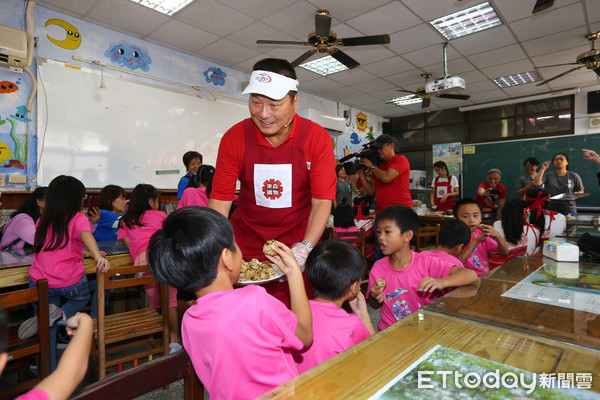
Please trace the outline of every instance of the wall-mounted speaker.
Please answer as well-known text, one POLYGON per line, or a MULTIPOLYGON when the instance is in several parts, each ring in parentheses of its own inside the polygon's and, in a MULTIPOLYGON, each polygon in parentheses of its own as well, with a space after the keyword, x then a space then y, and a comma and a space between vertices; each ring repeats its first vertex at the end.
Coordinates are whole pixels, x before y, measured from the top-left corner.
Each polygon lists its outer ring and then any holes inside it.
POLYGON ((592 129, 596 129, 600 128, 600 117, 590 117, 589 120, 589 128, 592 129))

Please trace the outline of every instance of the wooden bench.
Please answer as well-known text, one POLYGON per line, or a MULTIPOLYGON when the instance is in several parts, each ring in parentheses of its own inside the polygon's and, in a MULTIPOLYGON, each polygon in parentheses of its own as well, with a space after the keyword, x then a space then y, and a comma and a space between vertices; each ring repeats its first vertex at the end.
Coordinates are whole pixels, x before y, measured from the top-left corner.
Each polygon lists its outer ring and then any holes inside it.
POLYGON ((203 400, 204 392, 203 387, 195 373, 190 359, 185 351, 180 351, 154 360, 124 372, 115 375, 87 386, 74 394, 70 399, 85 400, 107 399, 116 400, 129 400, 182 379, 184 380, 184 400, 203 400))

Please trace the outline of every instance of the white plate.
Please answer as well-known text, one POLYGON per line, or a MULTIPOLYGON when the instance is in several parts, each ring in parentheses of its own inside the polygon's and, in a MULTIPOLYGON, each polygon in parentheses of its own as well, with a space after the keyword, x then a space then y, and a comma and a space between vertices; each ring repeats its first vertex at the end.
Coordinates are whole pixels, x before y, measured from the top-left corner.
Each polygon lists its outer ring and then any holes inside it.
POLYGON ((280 278, 284 275, 283 273, 276 264, 272 263, 271 262, 271 266, 272 266, 275 273, 275 276, 272 277, 267 279, 261 280, 246 280, 244 281, 238 280, 237 285, 258 284, 260 284, 270 282, 276 280, 280 278))

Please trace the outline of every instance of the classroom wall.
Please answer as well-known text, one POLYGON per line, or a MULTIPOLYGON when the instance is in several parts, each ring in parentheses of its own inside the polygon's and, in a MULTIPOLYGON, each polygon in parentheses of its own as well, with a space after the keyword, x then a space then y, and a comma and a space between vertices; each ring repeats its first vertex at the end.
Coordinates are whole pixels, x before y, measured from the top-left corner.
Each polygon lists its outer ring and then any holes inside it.
MULTIPOLYGON (((237 100, 228 97, 227 100, 245 103, 247 98, 240 95, 242 83, 248 80, 248 74, 229 68, 96 25, 38 6, 35 13, 35 35, 38 39, 37 53, 40 60, 46 58, 89 68, 99 68, 71 59, 75 56, 127 68, 127 63, 115 63, 111 57, 111 45, 118 44, 134 49, 145 55, 138 65, 129 65, 132 71, 187 84, 201 86, 220 95, 235 96, 237 100), (80 34, 81 41, 79 46, 59 44, 65 37, 65 26, 73 26, 80 34)), ((0 172, 0 190, 20 190, 36 187, 37 154, 43 143, 38 144, 38 137, 43 139, 43 128, 38 132, 36 100, 29 114, 23 111, 33 84, 26 73, 19 74, 0 67, 0 80, 12 83, 11 93, 0 93, 0 167, 5 167, 0 172), (7 175, 22 175, 27 177, 27 183, 8 183, 7 175), (28 151, 17 158, 15 152, 25 142, 28 151), (21 165, 9 161, 14 158, 22 160, 21 165)), ((332 137, 337 153, 352 152, 363 143, 368 142, 367 134, 371 133, 375 136, 381 134, 382 117, 300 91, 299 115, 308 117, 308 109, 318 109, 334 117, 345 110, 351 111, 350 122, 345 132, 337 132, 332 137), (367 120, 365 126, 359 125, 357 117, 367 120)), ((25 0, 3 1, 0 23, 23 30, 25 0)), ((179 86, 155 81, 135 76, 128 76, 133 79, 183 90, 179 86)), ((86 112, 77 108, 76 104, 65 104, 64 107, 72 107, 73 112, 86 112)), ((35 61, 30 69, 37 76, 35 61)), ((174 188, 179 177, 174 177, 174 188)), ((44 84, 42 75, 39 83, 44 84)), ((189 149, 181 149, 181 154, 189 149)))
MULTIPOLYGON (((575 95, 575 120, 574 133, 578 135, 594 133, 600 133, 600 127, 594 128, 590 128, 589 123, 589 117, 600 117, 600 113, 587 114, 587 92, 600 90, 600 86, 592 86, 588 87, 582 88, 580 92, 575 95)), ((596 150, 600 152, 600 149, 594 149, 596 150)), ((592 71, 588 72, 592 74, 592 71)))

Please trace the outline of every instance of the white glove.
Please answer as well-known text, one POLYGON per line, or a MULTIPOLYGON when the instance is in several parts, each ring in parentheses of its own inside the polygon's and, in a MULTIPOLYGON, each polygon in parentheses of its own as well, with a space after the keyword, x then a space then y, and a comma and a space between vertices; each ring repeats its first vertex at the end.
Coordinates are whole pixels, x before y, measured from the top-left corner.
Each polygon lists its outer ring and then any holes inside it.
POLYGON ((301 270, 301 271, 305 271, 305 265, 307 258, 310 253, 312 249, 308 247, 305 243, 301 242, 296 242, 291 248, 292 251, 301 270))

